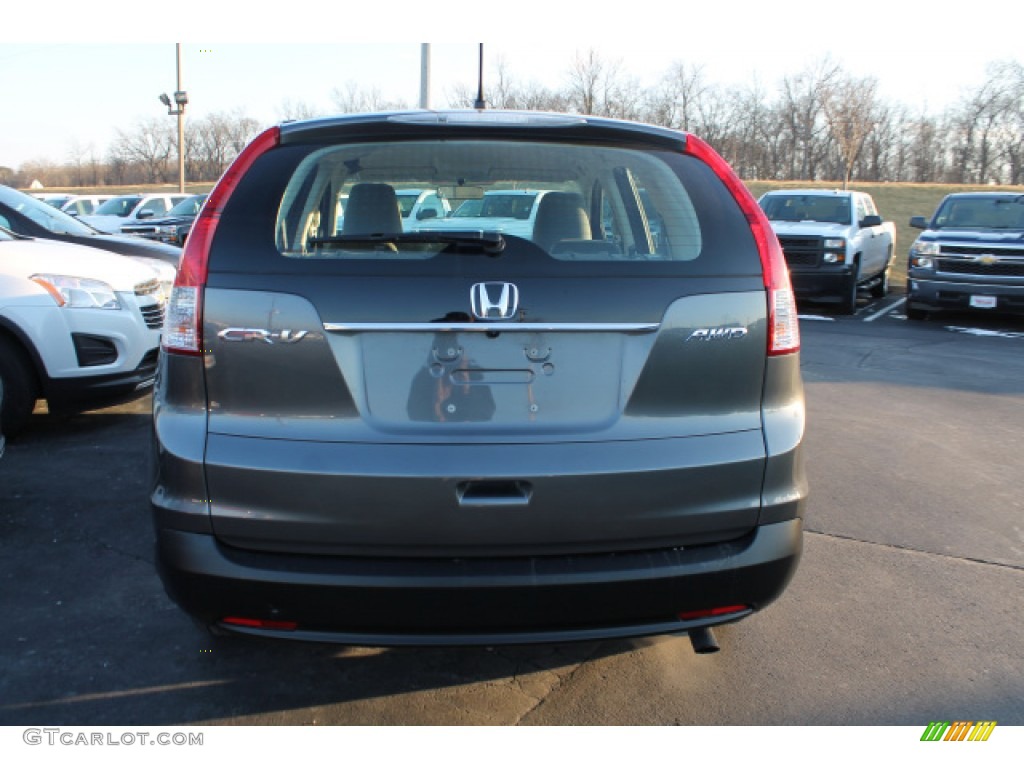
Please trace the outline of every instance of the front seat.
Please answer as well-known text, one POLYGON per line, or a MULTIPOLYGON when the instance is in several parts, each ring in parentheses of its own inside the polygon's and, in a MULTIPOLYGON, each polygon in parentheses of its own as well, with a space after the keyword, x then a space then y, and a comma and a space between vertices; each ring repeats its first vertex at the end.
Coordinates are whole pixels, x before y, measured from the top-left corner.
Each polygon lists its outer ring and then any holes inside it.
POLYGON ((389 184, 375 183, 359 183, 352 187, 346 204, 342 231, 342 235, 369 235, 402 233, 403 229, 399 206, 394 189, 389 184))

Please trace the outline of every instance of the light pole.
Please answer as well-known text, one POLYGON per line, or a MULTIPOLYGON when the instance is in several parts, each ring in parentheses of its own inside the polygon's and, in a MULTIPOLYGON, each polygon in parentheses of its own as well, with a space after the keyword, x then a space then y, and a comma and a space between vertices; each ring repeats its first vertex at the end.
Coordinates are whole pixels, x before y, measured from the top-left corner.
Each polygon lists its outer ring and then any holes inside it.
POLYGON ((178 135, 177 139, 178 153, 178 165, 179 193, 185 193, 185 167, 184 144, 184 117, 185 107, 188 102, 187 93, 182 89, 181 78, 181 43, 176 43, 176 52, 177 87, 173 96, 173 105, 166 93, 160 94, 159 99, 168 109, 168 115, 177 116, 178 122, 178 135))
POLYGON ((430 63, 431 56, 429 43, 421 43, 421 74, 420 101, 419 105, 421 109, 429 109, 430 103, 429 95, 430 89, 430 63))

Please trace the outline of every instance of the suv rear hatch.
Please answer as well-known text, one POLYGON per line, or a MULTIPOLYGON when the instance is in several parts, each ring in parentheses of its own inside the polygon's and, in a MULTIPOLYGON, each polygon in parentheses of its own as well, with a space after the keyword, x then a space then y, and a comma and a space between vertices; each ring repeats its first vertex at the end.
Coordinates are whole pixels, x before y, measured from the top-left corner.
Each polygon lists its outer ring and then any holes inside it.
POLYGON ((463 556, 625 551, 726 541, 740 537, 757 525, 765 463, 761 402, 770 331, 761 255, 744 212, 711 166, 684 150, 678 135, 640 134, 569 121, 565 126, 480 128, 395 122, 377 126, 339 121, 331 130, 318 124, 284 131, 279 145, 255 158, 223 208, 210 251, 202 307, 208 437, 205 466, 214 532, 225 544, 258 550, 385 556, 463 556), (538 189, 557 202, 548 218, 540 211, 532 239, 476 231, 408 233, 390 219, 387 188, 435 188, 455 206, 490 189, 538 189))

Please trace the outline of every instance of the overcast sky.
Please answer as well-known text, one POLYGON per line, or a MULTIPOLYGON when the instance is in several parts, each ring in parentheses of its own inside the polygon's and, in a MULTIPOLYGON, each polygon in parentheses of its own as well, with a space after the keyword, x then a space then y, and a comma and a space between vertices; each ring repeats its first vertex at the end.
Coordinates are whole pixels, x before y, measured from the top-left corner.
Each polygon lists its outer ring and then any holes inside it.
POLYGON ((332 90, 350 82, 415 107, 420 93, 420 41, 431 41, 431 106, 444 107, 456 84, 475 86, 478 43, 485 43, 485 82, 499 59, 518 82, 561 87, 575 54, 593 49, 648 87, 676 60, 703 67, 707 81, 722 86, 745 86, 757 81, 772 95, 782 76, 799 72, 829 56, 850 75, 878 77, 881 97, 936 114, 984 81, 986 64, 999 59, 1024 60, 1020 29, 1024 11, 1017 0, 998 0, 968 7, 943 0, 864 0, 842 3, 718 2, 692 3, 525 0, 460 3, 419 0, 303 0, 295 3, 179 0, 149 11, 138 11, 137 4, 45 2, 6 11, 0 34, 0 166, 17 167, 30 160, 66 161, 75 146, 105 153, 118 128, 130 129, 141 120, 168 115, 156 97, 175 88, 175 39, 183 42, 183 86, 189 95, 188 117, 237 108, 266 125, 279 120, 285 102, 302 103, 330 112, 332 90))

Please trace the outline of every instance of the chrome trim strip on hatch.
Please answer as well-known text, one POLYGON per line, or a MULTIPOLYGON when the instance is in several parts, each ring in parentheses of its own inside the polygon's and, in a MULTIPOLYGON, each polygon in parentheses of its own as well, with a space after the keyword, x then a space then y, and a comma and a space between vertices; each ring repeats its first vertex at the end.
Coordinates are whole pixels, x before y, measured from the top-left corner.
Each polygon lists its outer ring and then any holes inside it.
POLYGON ((324 330, 329 332, 350 333, 373 332, 389 333, 400 332, 476 332, 481 333, 502 332, 546 332, 591 333, 607 332, 640 334, 656 332, 660 328, 660 323, 580 323, 502 322, 488 323, 456 322, 388 323, 382 322, 370 323, 350 322, 348 323, 323 323, 324 330))

